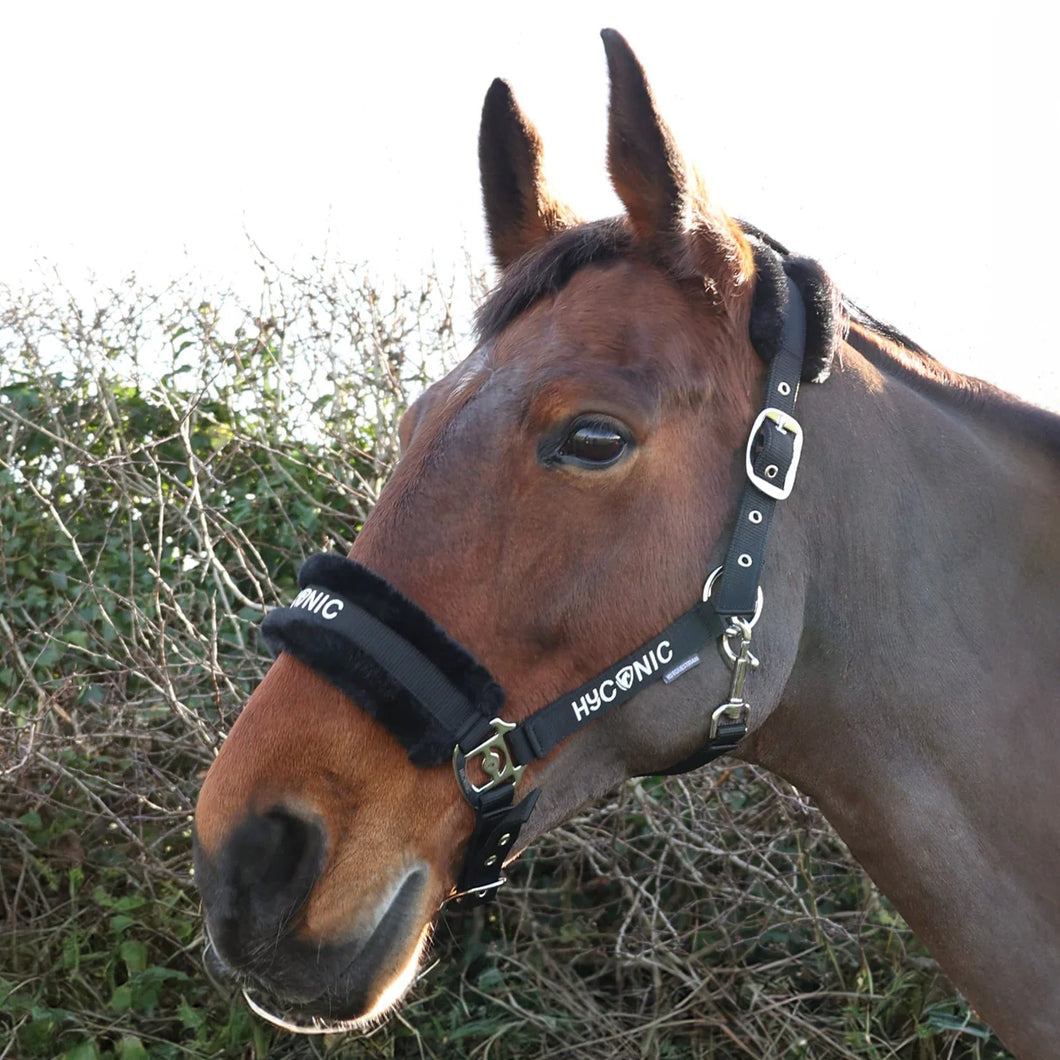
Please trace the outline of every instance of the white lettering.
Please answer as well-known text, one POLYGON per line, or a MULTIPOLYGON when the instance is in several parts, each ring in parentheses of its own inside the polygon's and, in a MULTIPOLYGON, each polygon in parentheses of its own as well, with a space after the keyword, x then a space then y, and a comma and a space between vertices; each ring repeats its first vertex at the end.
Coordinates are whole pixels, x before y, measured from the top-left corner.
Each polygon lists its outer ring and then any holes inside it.
POLYGON ((292 603, 292 607, 306 610, 319 615, 327 620, 333 620, 344 608, 344 602, 324 591, 306 588, 299 592, 292 603))
POLYGON ((314 611, 319 600, 320 596, 319 591, 309 588, 305 588, 296 599, 296 605, 306 610, 314 611))
MULTIPOLYGON (((571 705, 577 722, 584 721, 600 709, 601 705, 615 702, 619 694, 630 691, 636 683, 640 683, 658 672, 661 666, 673 661, 673 649, 669 640, 662 640, 639 659, 623 667, 612 677, 605 678, 594 688, 583 694, 579 700, 572 700, 571 705)), ((666 676, 667 684, 677 674, 666 676)), ((687 663, 678 673, 691 666, 687 663)))

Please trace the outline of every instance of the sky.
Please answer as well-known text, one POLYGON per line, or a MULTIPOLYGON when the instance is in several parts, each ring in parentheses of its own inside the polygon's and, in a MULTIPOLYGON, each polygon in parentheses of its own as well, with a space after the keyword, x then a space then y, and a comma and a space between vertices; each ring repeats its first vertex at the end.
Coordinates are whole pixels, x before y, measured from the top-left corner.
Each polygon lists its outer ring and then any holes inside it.
POLYGON ((606 68, 598 30, 610 24, 624 33, 648 71, 660 108, 721 206, 821 262, 843 291, 873 314, 899 327, 948 364, 1060 410, 1053 247, 1059 242, 1060 92, 1046 14, 982 3, 650 3, 582 3, 403 5, 230 3, 6 4, 0 7, 0 95, 4 110, 0 198, 0 279, 33 288, 53 266, 72 285, 90 273, 106 284, 134 271, 149 285, 187 274, 253 291, 259 279, 249 239, 283 265, 326 253, 402 275, 486 258, 475 148, 482 97, 494 76, 504 76, 544 138, 548 171, 560 196, 587 218, 619 212, 605 170, 606 68))

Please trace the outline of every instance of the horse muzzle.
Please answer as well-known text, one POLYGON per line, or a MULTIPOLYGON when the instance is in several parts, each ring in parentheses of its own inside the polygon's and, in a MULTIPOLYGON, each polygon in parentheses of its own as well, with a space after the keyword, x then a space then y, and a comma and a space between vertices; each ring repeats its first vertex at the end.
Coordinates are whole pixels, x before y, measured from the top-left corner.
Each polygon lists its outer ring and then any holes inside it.
POLYGON ((307 899, 325 870, 325 839, 322 826, 277 808, 266 813, 247 817, 218 852, 209 855, 197 841, 195 847, 196 881, 203 898, 208 962, 216 977, 239 984, 254 1011, 278 1025, 303 1032, 351 1029, 363 1025, 398 1001, 413 981, 429 934, 432 909, 425 908, 429 871, 422 861, 409 864, 376 885, 377 893, 357 895, 357 918, 338 931, 331 923, 318 935, 307 899))

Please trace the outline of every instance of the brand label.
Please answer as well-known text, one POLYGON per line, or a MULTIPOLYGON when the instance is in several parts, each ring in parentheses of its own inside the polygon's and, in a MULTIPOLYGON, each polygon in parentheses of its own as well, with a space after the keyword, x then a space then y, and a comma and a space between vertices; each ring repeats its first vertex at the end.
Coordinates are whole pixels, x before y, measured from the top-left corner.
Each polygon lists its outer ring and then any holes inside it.
POLYGON ((344 602, 339 598, 333 596, 322 590, 310 588, 303 588, 290 605, 294 608, 300 608, 315 614, 326 620, 333 620, 344 609, 344 602))
POLYGON ((662 640, 640 658, 618 670, 613 677, 608 677, 571 703, 575 718, 579 722, 586 720, 603 705, 614 702, 620 692, 626 693, 657 673, 660 667, 673 661, 673 650, 669 640, 662 640))
POLYGON ((682 675, 700 664, 700 655, 694 654, 668 672, 663 677, 664 684, 669 684, 676 680, 682 675))

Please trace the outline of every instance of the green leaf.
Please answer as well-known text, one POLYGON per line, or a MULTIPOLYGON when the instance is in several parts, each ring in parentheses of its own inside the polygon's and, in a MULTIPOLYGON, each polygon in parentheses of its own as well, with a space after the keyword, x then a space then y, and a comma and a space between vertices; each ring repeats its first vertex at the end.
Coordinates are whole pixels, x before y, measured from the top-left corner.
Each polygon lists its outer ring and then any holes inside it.
POLYGON ((145 1060, 150 1056, 139 1037, 132 1035, 125 1035, 120 1040, 117 1047, 118 1057, 122 1060, 145 1060))
MULTIPOLYGON (((89 683, 83 690, 80 696, 80 701, 83 705, 94 706, 101 704, 106 699, 106 691, 103 686, 95 683, 89 683)), ((111 640, 113 640, 114 635, 111 630, 111 640)))
POLYGON ((133 939, 127 939, 121 943, 119 950, 121 958, 125 964, 130 976, 143 971, 147 966, 147 958, 148 954, 147 947, 142 943, 133 939))
POLYGON ((34 810, 30 810, 17 819, 28 831, 35 832, 41 831, 43 827, 42 820, 39 813, 34 810))
POLYGON ((118 914, 110 918, 110 925, 112 934, 119 935, 136 922, 134 918, 124 914, 118 914))
POLYGON ((94 1041, 86 1040, 74 1046, 63 1053, 65 1060, 97 1060, 99 1053, 98 1049, 94 1041))
POLYGON ((120 1012, 128 1011, 132 1006, 133 999, 132 990, 128 983, 114 988, 110 1002, 110 1008, 115 1011, 120 1012))
POLYGON ((80 959, 80 942, 77 930, 74 928, 63 938, 61 965, 67 971, 75 970, 79 967, 80 959))
POLYGON ((194 1008, 182 997, 178 1010, 178 1015, 181 1020, 184 1027, 191 1029, 197 1029, 202 1026, 205 1020, 205 1016, 198 1010, 194 1008))
POLYGON ((504 984, 504 977, 501 971, 496 968, 488 968, 480 973, 477 978, 477 985, 479 989, 485 992, 489 992, 500 989, 504 984))
POLYGON ((145 903, 146 899, 138 896, 126 896, 111 902, 111 907, 120 912, 125 912, 135 910, 141 908, 145 903))

